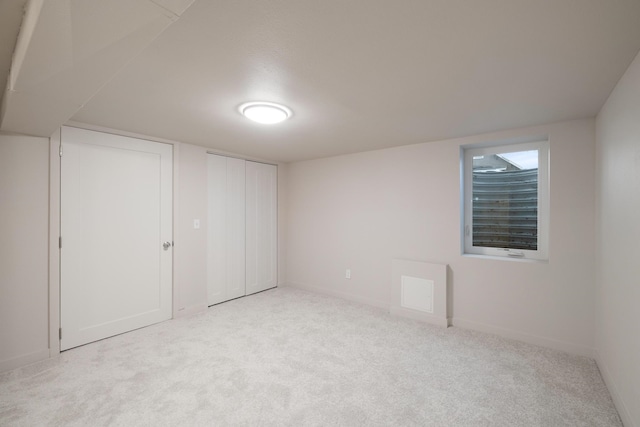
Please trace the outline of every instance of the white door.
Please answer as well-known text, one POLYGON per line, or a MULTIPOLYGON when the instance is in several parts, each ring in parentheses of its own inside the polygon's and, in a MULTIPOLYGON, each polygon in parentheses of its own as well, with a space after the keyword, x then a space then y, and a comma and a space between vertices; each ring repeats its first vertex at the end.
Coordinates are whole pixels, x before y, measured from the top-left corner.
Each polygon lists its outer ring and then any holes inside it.
POLYGON ((208 249, 207 260, 208 306, 245 295, 245 164, 244 160, 209 154, 208 159, 208 249))
POLYGON ((172 242, 172 145, 73 128, 62 127, 61 188, 61 325, 62 331, 61 350, 67 349, 169 319, 172 312, 172 247, 163 248, 163 242, 172 242))
POLYGON ((277 166, 247 161, 246 166, 246 295, 272 288, 277 286, 277 166))

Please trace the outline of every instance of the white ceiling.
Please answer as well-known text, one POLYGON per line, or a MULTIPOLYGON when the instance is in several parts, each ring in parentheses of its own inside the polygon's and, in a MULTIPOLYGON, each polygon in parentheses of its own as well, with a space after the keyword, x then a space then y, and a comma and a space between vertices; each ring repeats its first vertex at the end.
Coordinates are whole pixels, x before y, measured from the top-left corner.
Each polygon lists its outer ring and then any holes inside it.
POLYGON ((289 0, 198 0, 76 112, 71 120, 216 148, 249 156, 287 162, 462 136, 497 130, 595 116, 640 47, 640 0, 387 0, 311 1, 289 0), (279 125, 268 126, 251 123, 238 113, 237 106, 252 99, 284 103, 294 111, 294 117, 279 125))
POLYGON ((11 1, 0 1, 0 88, 7 80, 11 64, 12 55, 14 50, 24 11, 24 7, 27 0, 15 0, 11 1))

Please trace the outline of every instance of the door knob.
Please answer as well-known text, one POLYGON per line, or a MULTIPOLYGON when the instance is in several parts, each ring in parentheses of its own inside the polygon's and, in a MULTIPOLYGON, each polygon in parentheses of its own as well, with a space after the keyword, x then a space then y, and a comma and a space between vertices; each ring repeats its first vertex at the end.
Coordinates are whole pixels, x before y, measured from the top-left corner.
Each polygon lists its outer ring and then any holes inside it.
POLYGON ((164 245, 162 245, 165 251, 169 249, 172 245, 172 243, 168 241, 167 241, 162 244, 164 245))

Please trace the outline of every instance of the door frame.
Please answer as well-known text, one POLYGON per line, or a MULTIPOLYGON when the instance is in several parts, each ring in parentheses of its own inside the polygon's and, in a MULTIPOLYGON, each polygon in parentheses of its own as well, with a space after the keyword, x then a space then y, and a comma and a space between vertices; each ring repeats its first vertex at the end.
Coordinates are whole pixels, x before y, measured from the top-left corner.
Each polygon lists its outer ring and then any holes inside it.
MULTIPOLYGON (((50 151, 49 178, 49 358, 56 357, 60 354, 60 343, 59 334, 61 322, 60 301, 60 262, 61 258, 59 244, 61 216, 61 164, 60 147, 62 126, 50 137, 49 147, 50 151)), ((103 127, 72 123, 63 126, 73 127, 121 136, 136 138, 158 143, 164 143, 172 146, 173 156, 172 162, 173 166, 172 187, 173 198, 172 211, 172 226, 173 242, 179 239, 177 228, 178 218, 179 195, 177 191, 179 172, 179 142, 152 138, 134 133, 115 131, 103 127)), ((180 245, 172 247, 172 274, 171 278, 172 298, 172 319, 177 318, 178 298, 175 282, 176 271, 175 267, 176 253, 180 245)))

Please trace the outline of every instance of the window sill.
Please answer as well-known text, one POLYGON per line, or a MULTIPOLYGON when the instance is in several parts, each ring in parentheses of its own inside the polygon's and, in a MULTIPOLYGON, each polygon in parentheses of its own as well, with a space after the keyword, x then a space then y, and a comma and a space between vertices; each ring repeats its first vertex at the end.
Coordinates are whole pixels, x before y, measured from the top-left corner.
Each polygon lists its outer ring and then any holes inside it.
POLYGON ((463 253, 462 256, 468 258, 473 258, 493 260, 507 261, 516 262, 530 263, 541 264, 548 264, 550 260, 546 259, 542 259, 522 258, 503 256, 477 254, 463 253))

